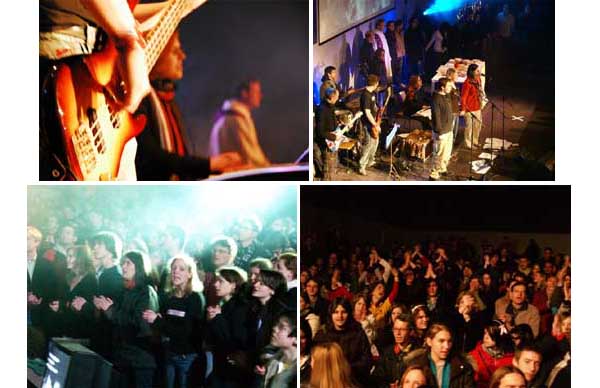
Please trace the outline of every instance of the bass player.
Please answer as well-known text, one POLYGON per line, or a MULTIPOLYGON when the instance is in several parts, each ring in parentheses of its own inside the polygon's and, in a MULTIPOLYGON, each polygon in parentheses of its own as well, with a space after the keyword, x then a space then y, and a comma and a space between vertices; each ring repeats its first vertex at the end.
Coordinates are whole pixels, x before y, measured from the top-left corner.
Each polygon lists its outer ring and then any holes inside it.
MULTIPOLYGON (((59 63, 83 57, 99 51, 105 44, 108 37, 114 43, 118 53, 117 61, 124 84, 124 97, 121 102, 124 109, 131 113, 136 110, 140 102, 150 91, 150 86, 144 52, 145 42, 141 35, 142 31, 152 29, 169 2, 136 5, 132 11, 129 4, 133 0, 40 0, 40 108, 39 171, 39 180, 52 180, 75 179, 64 159, 64 147, 62 143, 60 124, 56 121, 55 102, 52 95, 46 88, 51 72, 59 63)), ((136 145, 130 142, 125 146, 131 151, 123 155, 119 176, 124 179, 135 179, 135 169, 133 161, 136 145)), ((191 0, 186 3, 184 16, 207 1, 205 0, 191 0)))
POLYGON ((360 108, 363 113, 362 121, 365 131, 364 135, 362 155, 359 161, 359 174, 367 176, 366 168, 373 166, 375 163, 375 157, 379 141, 379 136, 381 132, 380 124, 376 119, 378 111, 376 91, 379 85, 379 77, 371 73, 367 78, 367 85, 360 98, 360 108))

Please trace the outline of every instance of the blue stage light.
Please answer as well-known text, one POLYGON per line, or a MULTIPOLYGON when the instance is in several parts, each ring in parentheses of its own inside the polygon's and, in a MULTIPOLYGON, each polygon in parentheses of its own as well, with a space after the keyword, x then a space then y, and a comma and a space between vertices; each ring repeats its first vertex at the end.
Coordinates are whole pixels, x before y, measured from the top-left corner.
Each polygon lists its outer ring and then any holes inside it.
POLYGON ((423 15, 430 15, 436 13, 446 12, 454 10, 459 8, 463 6, 468 0, 435 0, 433 4, 427 9, 423 13, 423 15))

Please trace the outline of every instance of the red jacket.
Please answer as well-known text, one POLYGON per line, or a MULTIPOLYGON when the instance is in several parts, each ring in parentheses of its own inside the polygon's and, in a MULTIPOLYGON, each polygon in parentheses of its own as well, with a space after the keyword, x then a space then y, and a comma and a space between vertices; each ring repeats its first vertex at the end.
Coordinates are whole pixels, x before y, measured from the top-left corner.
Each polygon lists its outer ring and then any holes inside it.
POLYGON ((479 94, 480 82, 479 80, 475 80, 467 79, 464 83, 462 87, 461 96, 461 111, 472 112, 477 111, 481 109, 481 103, 479 94))
POLYGON ((340 286, 334 290, 328 292, 328 299, 330 303, 333 302, 334 299, 338 297, 343 297, 347 299, 348 301, 352 301, 353 296, 351 292, 344 286, 340 286))
POLYGON ((478 366, 475 375, 475 380, 478 388, 488 388, 491 377, 495 370, 504 366, 508 366, 512 364, 513 355, 512 353, 506 354, 499 358, 495 359, 483 349, 482 341, 480 341, 475 348, 469 353, 473 358, 478 366))

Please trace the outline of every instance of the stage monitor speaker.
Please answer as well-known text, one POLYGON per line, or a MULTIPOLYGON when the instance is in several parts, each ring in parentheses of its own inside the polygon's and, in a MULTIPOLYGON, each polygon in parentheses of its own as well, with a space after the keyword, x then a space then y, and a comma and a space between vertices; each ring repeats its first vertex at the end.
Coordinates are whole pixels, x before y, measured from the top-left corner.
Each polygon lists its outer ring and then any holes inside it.
POLYGON ((49 345, 48 354, 45 372, 42 383, 42 388, 74 388, 79 387, 102 388, 111 388, 115 385, 116 380, 113 376, 113 369, 111 364, 96 353, 81 344, 80 341, 70 339, 58 338, 53 338, 49 345))

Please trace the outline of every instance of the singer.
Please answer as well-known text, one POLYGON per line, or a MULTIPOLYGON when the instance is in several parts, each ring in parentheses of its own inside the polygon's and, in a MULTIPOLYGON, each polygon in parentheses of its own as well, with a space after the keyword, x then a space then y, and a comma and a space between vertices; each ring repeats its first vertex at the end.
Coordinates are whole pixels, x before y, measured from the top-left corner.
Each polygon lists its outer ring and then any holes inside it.
POLYGON ((465 117, 465 129, 464 136, 465 146, 470 149, 473 147, 479 147, 479 137, 481 129, 482 117, 482 110, 483 91, 481 85, 481 74, 477 64, 472 64, 468 66, 467 75, 467 79, 462 88, 461 101, 461 110, 460 115, 465 117))

